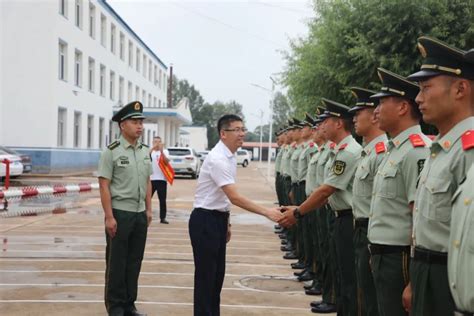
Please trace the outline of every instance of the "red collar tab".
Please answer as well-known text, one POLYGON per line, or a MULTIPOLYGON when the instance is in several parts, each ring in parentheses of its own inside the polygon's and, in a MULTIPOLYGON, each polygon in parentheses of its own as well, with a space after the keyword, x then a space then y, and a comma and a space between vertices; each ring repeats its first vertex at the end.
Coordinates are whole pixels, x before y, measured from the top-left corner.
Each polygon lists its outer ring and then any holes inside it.
POLYGON ((297 144, 295 142, 292 146, 292 148, 297 148, 297 144))
POLYGON ((474 130, 468 130, 463 134, 461 138, 463 150, 468 150, 474 148, 474 130))
POLYGON ((386 151, 386 147, 384 142, 382 141, 380 142, 378 142, 375 146, 375 150, 377 154, 384 153, 386 151))
POLYGON ((348 143, 346 143, 342 144, 339 148, 339 150, 341 150, 345 149, 348 145, 348 143))
POLYGON ((426 145, 425 143, 419 134, 411 134, 409 137, 411 144, 412 142, 413 147, 425 147, 426 145))
POLYGON ((309 145, 310 148, 312 148, 316 145, 315 144, 314 142, 310 142, 309 145))
POLYGON ((334 149, 336 145, 334 142, 331 142, 330 145, 330 149, 334 149))

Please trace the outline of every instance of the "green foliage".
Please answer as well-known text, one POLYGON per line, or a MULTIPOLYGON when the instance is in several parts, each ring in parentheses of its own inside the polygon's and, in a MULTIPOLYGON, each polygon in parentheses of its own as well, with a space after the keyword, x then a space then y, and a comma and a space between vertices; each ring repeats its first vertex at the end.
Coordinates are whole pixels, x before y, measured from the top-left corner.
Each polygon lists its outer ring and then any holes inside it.
POLYGON ((291 42, 291 50, 286 55, 287 64, 282 80, 287 86, 290 103, 296 105, 296 115, 300 116, 306 111, 314 113, 315 108, 320 102, 321 96, 350 105, 354 102, 348 89, 352 86, 357 86, 376 89, 380 86, 376 71, 377 67, 382 67, 405 76, 419 69, 422 59, 416 47, 418 36, 425 35, 436 37, 460 48, 468 49, 474 47, 474 0, 326 0, 315 0, 313 5, 315 16, 308 24, 309 36, 291 42))

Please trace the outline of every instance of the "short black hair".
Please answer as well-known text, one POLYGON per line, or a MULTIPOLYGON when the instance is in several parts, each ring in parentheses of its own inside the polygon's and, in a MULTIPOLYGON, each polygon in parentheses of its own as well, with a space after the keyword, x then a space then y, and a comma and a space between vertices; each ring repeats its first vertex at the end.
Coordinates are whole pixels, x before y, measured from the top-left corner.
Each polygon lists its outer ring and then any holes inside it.
POLYGON ((160 139, 161 141, 161 137, 159 136, 154 136, 153 139, 160 139))
POLYGON ((243 121, 242 118, 237 115, 233 114, 226 114, 219 118, 217 126, 219 136, 221 131, 221 130, 229 128, 230 124, 233 122, 238 121, 242 122, 243 121))

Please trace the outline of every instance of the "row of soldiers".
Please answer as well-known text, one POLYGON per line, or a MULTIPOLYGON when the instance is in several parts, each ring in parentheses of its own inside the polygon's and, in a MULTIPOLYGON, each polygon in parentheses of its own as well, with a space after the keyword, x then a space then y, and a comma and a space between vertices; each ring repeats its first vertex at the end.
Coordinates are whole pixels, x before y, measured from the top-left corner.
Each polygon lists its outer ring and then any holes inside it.
POLYGON ((474 209, 472 205, 474 176, 474 96, 474 49, 464 51, 433 38, 419 37, 418 48, 424 60, 420 71, 405 77, 381 68, 377 70, 382 86, 378 92, 356 87, 351 89, 357 101, 353 108, 324 98, 314 118, 307 113, 304 120, 293 119, 276 134, 280 149, 276 159, 276 191, 284 215, 278 227, 286 259, 298 259, 291 267, 303 270, 295 273, 300 281, 313 281, 305 287, 307 295, 322 294, 322 300, 311 302, 311 312, 320 313, 336 312, 340 315, 454 315, 474 315, 474 209), (421 120, 436 127, 440 134, 430 137, 423 134, 420 125, 421 120), (351 134, 353 130, 362 140, 362 147, 351 134))

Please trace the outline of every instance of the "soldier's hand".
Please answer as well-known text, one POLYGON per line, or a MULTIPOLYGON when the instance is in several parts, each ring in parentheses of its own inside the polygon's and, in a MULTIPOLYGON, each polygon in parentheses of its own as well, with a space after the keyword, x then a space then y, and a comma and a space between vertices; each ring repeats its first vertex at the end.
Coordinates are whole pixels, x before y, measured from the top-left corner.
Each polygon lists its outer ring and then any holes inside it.
POLYGON ((149 227, 152 221, 152 212, 146 211, 147 222, 147 226, 149 227))
POLYGON ((278 223, 282 226, 286 228, 293 226, 296 222, 296 218, 294 216, 294 210, 296 207, 291 208, 287 207, 284 207, 285 212, 281 215, 283 215, 281 219, 278 223))
POLYGON ((405 311, 409 313, 411 311, 412 295, 411 283, 409 283, 405 288, 402 295, 402 304, 405 310, 405 311))
POLYGON ((117 223, 114 217, 110 217, 105 219, 105 228, 108 235, 112 238, 114 238, 116 234, 117 228, 117 223))
POLYGON ((279 208, 272 208, 274 209, 269 209, 266 215, 266 217, 275 222, 277 222, 281 219, 281 215, 282 216, 280 211, 279 208))

